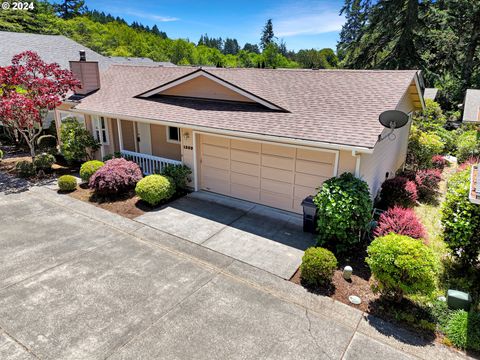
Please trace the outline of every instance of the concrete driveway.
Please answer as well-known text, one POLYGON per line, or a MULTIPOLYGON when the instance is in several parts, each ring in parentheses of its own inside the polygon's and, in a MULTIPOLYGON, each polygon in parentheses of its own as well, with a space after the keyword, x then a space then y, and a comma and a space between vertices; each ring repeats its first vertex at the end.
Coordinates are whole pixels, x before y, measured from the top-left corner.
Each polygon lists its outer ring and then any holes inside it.
POLYGON ((417 338, 411 334, 328 298, 309 293, 302 288, 267 272, 181 238, 114 214, 44 188, 32 188, 27 191, 7 195, 0 193, 0 359, 288 359, 417 359, 465 359, 465 356, 417 338))
POLYGON ((290 279, 300 265, 304 250, 316 243, 314 235, 302 232, 302 216, 240 200, 205 192, 196 192, 171 203, 166 207, 156 211, 149 212, 135 219, 137 221, 152 227, 193 242, 269 272, 285 279, 290 279))

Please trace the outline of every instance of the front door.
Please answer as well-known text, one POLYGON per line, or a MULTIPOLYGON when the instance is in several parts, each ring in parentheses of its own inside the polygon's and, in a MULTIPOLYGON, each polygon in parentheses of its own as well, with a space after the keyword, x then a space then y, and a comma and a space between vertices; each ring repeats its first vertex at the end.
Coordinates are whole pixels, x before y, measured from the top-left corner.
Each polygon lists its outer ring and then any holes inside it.
POLYGON ((140 153, 152 155, 151 137, 150 128, 150 124, 146 123, 142 123, 138 122, 137 124, 138 140, 138 149, 140 153))

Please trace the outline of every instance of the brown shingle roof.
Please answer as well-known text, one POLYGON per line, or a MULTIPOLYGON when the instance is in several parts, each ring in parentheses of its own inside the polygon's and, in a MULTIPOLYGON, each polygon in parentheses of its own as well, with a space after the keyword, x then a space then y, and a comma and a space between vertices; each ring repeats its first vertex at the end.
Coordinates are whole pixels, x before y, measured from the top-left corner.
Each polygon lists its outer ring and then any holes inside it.
POLYGON ((401 100, 415 76, 416 71, 359 71, 337 70, 279 70, 257 69, 208 69, 208 72, 289 111, 290 112, 263 111, 256 107, 241 107, 208 101, 157 98, 153 99, 142 99, 135 96, 197 70, 190 67, 165 68, 125 66, 114 66, 102 75, 100 90, 84 99, 76 108, 82 110, 101 113, 163 121, 195 126, 273 136, 371 148, 373 148, 383 128, 378 121, 379 114, 386 110, 395 109, 401 100))

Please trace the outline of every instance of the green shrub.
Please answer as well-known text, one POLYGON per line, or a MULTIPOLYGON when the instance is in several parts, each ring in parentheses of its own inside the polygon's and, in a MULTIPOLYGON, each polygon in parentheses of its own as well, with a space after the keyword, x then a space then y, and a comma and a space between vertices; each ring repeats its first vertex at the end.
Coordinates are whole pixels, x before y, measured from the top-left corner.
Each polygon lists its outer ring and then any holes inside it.
POLYGON ((88 182, 91 176, 100 168, 105 164, 101 161, 95 160, 85 162, 81 167, 79 173, 81 178, 84 182, 88 182))
POLYGON ((462 349, 480 351, 480 314, 473 312, 467 312, 463 310, 458 310, 451 314, 449 318, 445 329, 446 335, 451 342, 457 347, 462 349))
POLYGON ((463 133, 458 137, 457 145, 457 149, 456 156, 459 163, 462 163, 471 157, 475 157, 480 156, 480 132, 475 130, 471 130, 463 133))
POLYGON ((62 175, 58 180, 58 185, 60 190, 63 191, 71 191, 76 190, 77 186, 77 182, 75 177, 70 175, 62 175))
POLYGON ((192 172, 188 166, 184 165, 177 165, 167 164, 164 168, 160 174, 171 178, 177 191, 185 191, 187 188, 187 184, 189 180, 189 176, 190 176, 192 172))
POLYGON ((4 154, 2 150, 0 148, 0 160, 2 160, 4 156, 4 154))
POLYGON ((451 250, 453 255, 457 257, 464 263, 476 263, 480 254, 480 206, 474 204, 469 201, 470 182, 470 169, 468 168, 455 174, 449 179, 445 201, 442 205, 442 215, 441 220, 444 230, 443 234, 444 240, 451 250))
POLYGON ((21 161, 16 164, 16 170, 19 176, 23 178, 27 178, 32 176, 35 175, 35 169, 34 165, 31 161, 23 160, 25 161, 21 161))
POLYGON ((168 199, 173 195, 175 190, 173 185, 170 179, 164 176, 160 175, 149 175, 140 180, 137 184, 135 190, 137 195, 144 201, 153 206, 157 205, 161 202, 168 199))
POLYGON ((337 265, 337 260, 333 253, 326 249, 319 247, 311 247, 306 250, 302 258, 302 262, 300 267, 301 271, 301 279, 304 284, 314 287, 330 283, 337 265))
POLYGON ((41 135, 37 140, 37 145, 39 150, 45 152, 47 152, 51 150, 56 148, 57 144, 57 140, 55 136, 51 135, 41 135))
POLYGON ((52 165, 56 162, 55 157, 52 155, 47 153, 43 153, 38 155, 34 158, 34 159, 33 163, 36 170, 40 170, 47 171, 51 170, 52 165))
POLYGON ((431 131, 435 132, 443 127, 446 123, 447 119, 438 103, 430 99, 425 99, 425 109, 422 111, 414 113, 412 119, 414 125, 423 131, 431 131))
POLYGON ((423 169, 432 167, 431 160, 434 155, 443 153, 444 145, 439 136, 432 132, 425 132, 412 125, 409 138, 407 157, 407 161, 410 167, 423 169))
POLYGON ((357 178, 350 173, 345 173, 340 176, 332 178, 324 182, 320 190, 315 197, 314 201, 318 209, 318 214, 317 229, 319 233, 319 245, 330 244, 336 246, 337 252, 345 252, 361 240, 361 233, 366 230, 371 219, 372 207, 368 185, 365 181, 357 178))
POLYGON ((103 162, 116 158, 121 158, 122 156, 120 152, 115 152, 112 154, 108 154, 104 156, 102 160, 103 160, 103 162))
POLYGON ((436 284, 436 276, 437 264, 434 255, 430 249, 420 241, 407 236, 391 233, 388 235, 379 237, 372 241, 367 250, 368 255, 366 261, 370 268, 376 284, 372 288, 375 292, 379 292, 384 296, 388 298, 392 298, 398 301, 402 299, 404 295, 409 294, 429 295, 435 290, 436 284))
POLYGON ((79 161, 92 158, 92 153, 100 148, 100 143, 96 140, 93 137, 75 118, 68 118, 63 121, 60 130, 61 147, 60 148, 62 154, 68 162, 79 161))

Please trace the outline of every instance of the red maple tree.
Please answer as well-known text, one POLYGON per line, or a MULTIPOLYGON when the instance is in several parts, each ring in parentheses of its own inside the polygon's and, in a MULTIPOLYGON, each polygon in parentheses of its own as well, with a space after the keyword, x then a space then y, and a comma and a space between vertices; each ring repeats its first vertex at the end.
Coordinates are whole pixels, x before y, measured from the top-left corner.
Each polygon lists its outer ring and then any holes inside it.
POLYGON ((49 110, 52 110, 59 105, 69 91, 74 89, 80 85, 79 81, 75 79, 71 71, 61 69, 59 65, 55 63, 50 64, 43 61, 38 54, 32 51, 26 51, 13 56, 11 65, 4 67, 0 67, 0 120, 4 125, 13 129, 22 135, 29 147, 33 159, 35 155, 35 146, 36 140, 43 130, 42 124, 49 110))

